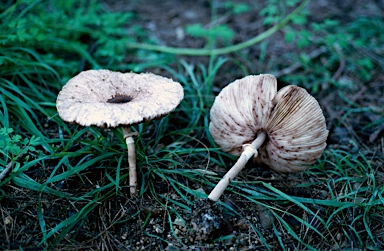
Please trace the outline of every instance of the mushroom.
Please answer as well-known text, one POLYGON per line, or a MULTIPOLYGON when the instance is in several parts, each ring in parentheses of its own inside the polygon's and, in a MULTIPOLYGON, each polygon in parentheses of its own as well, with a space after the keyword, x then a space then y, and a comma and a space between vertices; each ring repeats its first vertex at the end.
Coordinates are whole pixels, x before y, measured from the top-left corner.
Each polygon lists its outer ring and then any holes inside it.
POLYGON ((210 120, 209 130, 215 142, 224 151, 240 157, 235 164, 224 176, 208 196, 212 200, 217 201, 228 185, 244 167, 251 157, 256 163, 266 165, 279 172, 297 172, 305 169, 319 158, 326 146, 326 141, 328 134, 323 113, 317 101, 305 89, 290 85, 283 88, 277 92, 277 80, 273 75, 263 74, 245 77, 230 84, 223 89, 216 98, 210 112, 210 120))
POLYGON ((137 185, 136 163, 135 148, 133 136, 137 134, 131 131, 130 126, 146 121, 164 116, 168 114, 176 108, 183 98, 183 89, 180 84, 170 79, 149 73, 135 74, 137 73, 123 73, 106 70, 89 70, 82 72, 68 81, 63 87, 58 96, 56 104, 59 115, 63 120, 72 123, 76 123, 83 126, 89 126, 94 125, 103 128, 112 128, 121 127, 127 146, 128 153, 130 194, 135 194, 137 185))

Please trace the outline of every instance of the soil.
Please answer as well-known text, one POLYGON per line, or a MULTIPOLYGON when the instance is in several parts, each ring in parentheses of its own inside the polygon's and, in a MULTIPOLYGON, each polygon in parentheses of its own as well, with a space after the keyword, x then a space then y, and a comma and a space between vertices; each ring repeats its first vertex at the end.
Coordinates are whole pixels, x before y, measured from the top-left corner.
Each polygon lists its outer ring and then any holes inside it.
MULTIPOLYGON (((74 226, 57 246, 55 250, 204 250, 281 250, 280 242, 289 250, 302 250, 307 249, 295 241, 289 233, 282 230, 278 240, 275 233, 280 228, 271 212, 263 205, 256 206, 247 204, 246 200, 235 193, 227 192, 222 196, 220 204, 188 195, 184 195, 191 203, 185 206, 185 200, 166 182, 159 179, 156 193, 162 196, 155 198, 149 193, 133 199, 128 195, 105 195, 110 198, 92 209, 87 216, 74 226), (172 200, 171 207, 167 207, 168 199, 172 200), (263 241, 270 244, 268 248, 264 246, 263 241), (264 236, 265 240, 260 240, 259 236, 264 236), (255 234, 258 230, 262 235, 255 234)), ((363 152, 369 159, 376 176, 377 186, 384 184, 384 157, 384 127, 380 125, 373 127, 363 127, 377 120, 379 111, 368 110, 352 116, 346 116, 355 103, 365 107, 371 106, 380 107, 384 102, 384 73, 378 70, 367 84, 356 81, 355 88, 330 92, 326 89, 322 89, 315 95, 323 109, 330 132, 328 144, 328 149, 340 149, 353 153, 363 152), (340 100, 340 91, 346 99, 340 100), (342 115, 344 120, 340 122, 342 115)), ((9 184, 4 190, 7 195, 1 202, 0 211, 3 221, 0 225, 0 233, 4 233, 0 240, 0 250, 17 250, 21 244, 24 250, 43 250, 36 245, 41 238, 41 227, 39 223, 38 214, 40 206, 45 214, 47 229, 53 228, 64 219, 73 215, 84 205, 70 203, 64 199, 44 194, 27 194, 25 189, 9 184)), ((123 1, 106 1, 108 8, 121 11, 133 11, 136 15, 135 23, 140 25, 150 32, 152 39, 163 45, 178 47, 201 48, 206 41, 191 37, 183 32, 183 28, 188 24, 200 23, 208 26, 211 22, 211 1, 201 0, 190 1, 168 0, 163 1, 142 0, 127 4, 123 1)), ((383 14, 384 6, 383 2, 370 0, 364 2, 364 6, 358 1, 346 1, 338 3, 327 0, 311 1, 309 8, 312 20, 317 21, 333 18, 343 23, 352 20, 358 15, 377 15, 377 10, 383 14)), ((326 199, 328 195, 324 188, 312 189, 300 188, 301 181, 312 177, 302 173, 287 175, 277 173, 263 167, 255 166, 250 162, 247 175, 240 175, 239 180, 252 179, 263 181, 274 186, 289 195, 315 199, 326 199)), ((231 43, 238 43, 251 38, 265 30, 258 12, 265 5, 265 1, 249 1, 245 1, 254 9, 249 12, 235 17, 230 15, 217 21, 228 24, 237 34, 231 43)), ((284 70, 290 66, 281 55, 296 52, 297 47, 283 42, 283 34, 279 32, 268 39, 274 42, 267 48, 267 65, 261 65, 257 57, 247 62, 243 62, 251 73, 259 73, 268 69, 272 64, 281 66, 279 73, 283 74, 284 70)), ((353 248, 353 241, 344 239, 337 229, 330 229, 329 242, 325 242, 314 235, 305 236, 306 242, 320 250, 361 250, 353 248)), ((244 73, 235 65, 237 61, 233 60, 223 66, 214 82, 216 91, 235 79, 243 77, 244 73)), ((61 184, 56 184, 56 188, 76 194, 83 194, 93 188, 90 184, 87 188, 76 177, 61 184)), ((291 204, 283 205, 268 200, 266 204, 273 205, 305 219, 309 225, 318 226, 318 222, 299 207, 291 204)), ((378 222, 372 223, 373 234, 378 241, 377 250, 384 249, 383 213, 380 213, 378 222)), ((82 177, 94 182, 103 181, 103 171, 96 168, 85 173, 82 177)), ((212 188, 198 182, 194 183, 182 179, 178 182, 183 182, 197 191, 209 192, 212 188)), ((284 218, 294 230, 300 230, 304 226, 295 218, 286 214, 284 218)), ((38 167, 30 169, 28 175, 36 180, 43 179, 49 174, 40 173, 38 167)), ((189 57, 179 56, 192 64, 207 63, 208 57, 189 57)), ((245 50, 248 55, 260 55, 261 49, 256 45, 245 50)), ((325 216, 326 207, 319 205, 311 209, 325 216)), ((150 69, 153 73, 170 74, 160 69, 150 69)), ((224 176, 225 170, 218 169, 214 171, 224 176)), ((370 244, 368 235, 362 235, 366 238, 363 242, 370 244)), ((218 14, 223 14, 226 10, 218 9, 218 14)), ((309 53, 317 48, 305 48, 309 53)), ((228 56, 236 59, 236 54, 228 56)), ((230 165, 234 160, 228 159, 230 165)), ((353 213, 359 214, 360 209, 353 213)), ((364 225, 359 230, 364 231, 364 225)), ((287 84, 280 81, 280 85, 287 84)))

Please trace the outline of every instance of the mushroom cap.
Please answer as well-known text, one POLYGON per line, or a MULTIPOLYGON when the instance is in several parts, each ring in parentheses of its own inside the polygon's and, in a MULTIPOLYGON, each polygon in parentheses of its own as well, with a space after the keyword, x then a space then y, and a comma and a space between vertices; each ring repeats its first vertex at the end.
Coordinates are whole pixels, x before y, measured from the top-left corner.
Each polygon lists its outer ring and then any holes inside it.
POLYGON ((274 76, 266 74, 250 76, 235 81, 224 88, 216 98, 210 113, 211 121, 209 126, 210 132, 215 142, 225 151, 237 156, 241 154, 243 145, 252 143, 259 131, 265 131, 268 136, 265 143, 258 150, 258 156, 254 158, 254 162, 267 165, 278 172, 294 172, 306 169, 309 165, 314 163, 321 155, 326 146, 326 141, 328 134, 324 117, 318 102, 305 89, 295 86, 286 86, 277 93, 277 81, 274 76))
POLYGON ((123 73, 106 70, 89 70, 82 72, 68 81, 63 87, 58 96, 56 104, 59 115, 62 119, 68 122, 75 123, 85 126, 95 125, 99 127, 105 127, 110 128, 133 125, 148 120, 164 116, 174 110, 184 97, 182 85, 170 79, 149 73, 123 73))

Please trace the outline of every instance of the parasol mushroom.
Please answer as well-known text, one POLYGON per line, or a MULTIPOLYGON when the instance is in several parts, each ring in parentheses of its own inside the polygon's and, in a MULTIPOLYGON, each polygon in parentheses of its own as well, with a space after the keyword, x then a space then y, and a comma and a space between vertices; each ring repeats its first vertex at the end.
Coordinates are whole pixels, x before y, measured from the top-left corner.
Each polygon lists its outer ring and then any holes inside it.
POLYGON ((90 70, 82 72, 68 81, 63 87, 58 96, 56 104, 59 115, 63 120, 72 123, 76 123, 83 126, 89 126, 94 125, 103 128, 112 128, 121 127, 127 146, 130 177, 129 181, 131 194, 135 194, 137 185, 136 162, 135 149, 133 137, 136 134, 130 131, 130 126, 146 121, 164 116, 173 111, 183 98, 183 88, 179 83, 175 82, 170 79, 149 73, 135 74, 137 73, 123 73, 106 70, 90 70))
POLYGON ((326 146, 326 141, 328 134, 323 113, 317 101, 305 89, 291 85, 283 88, 277 93, 277 79, 268 73, 255 76, 249 76, 235 81, 224 88, 216 98, 210 112, 211 121, 209 127, 210 132, 214 140, 224 151, 240 157, 233 167, 229 170, 212 191, 208 197, 216 202, 228 185, 244 167, 251 157, 257 164, 264 164, 279 172, 297 172, 305 169, 319 158, 326 146))

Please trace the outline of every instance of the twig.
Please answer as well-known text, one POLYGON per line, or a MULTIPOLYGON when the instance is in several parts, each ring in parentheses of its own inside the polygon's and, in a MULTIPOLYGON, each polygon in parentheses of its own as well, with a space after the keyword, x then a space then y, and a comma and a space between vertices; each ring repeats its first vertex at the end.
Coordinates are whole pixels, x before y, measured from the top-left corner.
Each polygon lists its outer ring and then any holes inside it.
POLYGON ((19 161, 21 159, 26 155, 26 153, 22 153, 15 159, 17 160, 12 161, 9 163, 7 165, 0 174, 0 182, 4 179, 13 168, 15 163, 19 161))
POLYGON ((339 57, 340 63, 339 67, 335 73, 332 77, 332 81, 333 80, 335 81, 339 79, 341 75, 345 68, 346 64, 344 55, 340 46, 336 43, 334 46, 334 48, 339 57))

